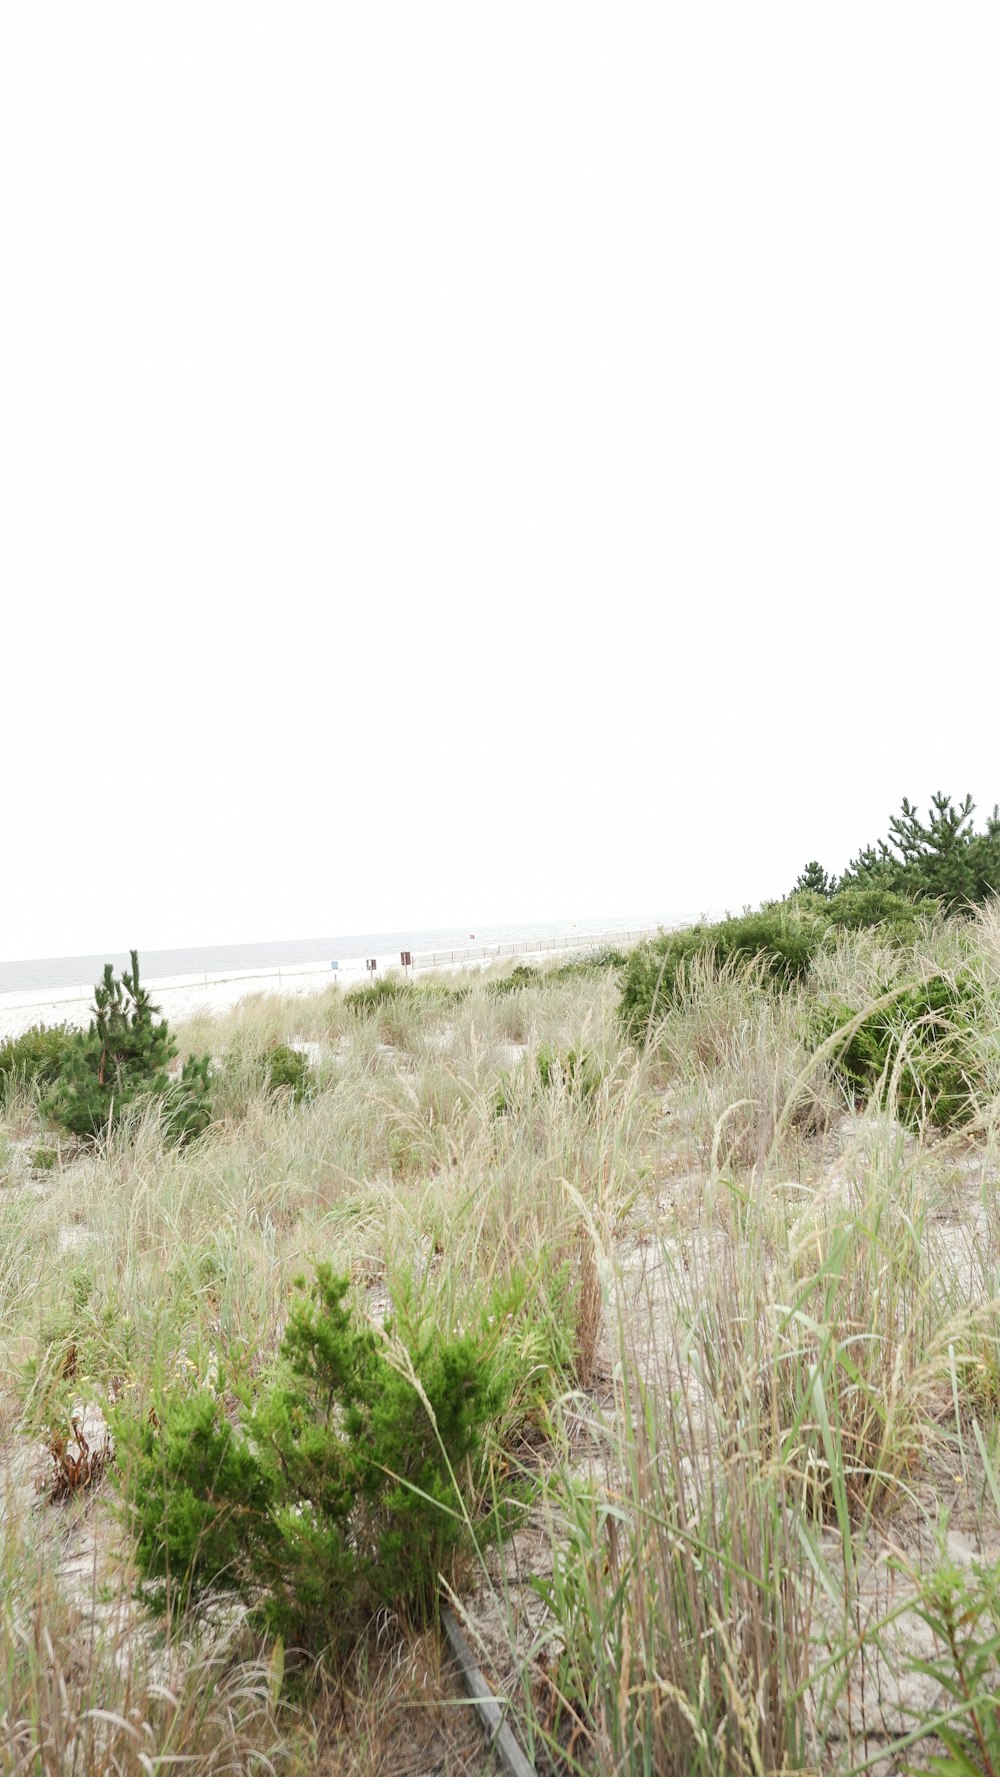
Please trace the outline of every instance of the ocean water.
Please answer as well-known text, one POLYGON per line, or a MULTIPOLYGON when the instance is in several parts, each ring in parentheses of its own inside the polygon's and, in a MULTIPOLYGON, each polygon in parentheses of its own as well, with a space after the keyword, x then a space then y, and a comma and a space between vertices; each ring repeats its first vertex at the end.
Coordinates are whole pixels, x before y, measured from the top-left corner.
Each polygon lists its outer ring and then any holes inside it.
MULTIPOLYGON (((666 922, 656 914, 475 927, 334 935, 321 938, 141 951, 139 957, 142 976, 149 982, 164 977, 285 968, 297 964, 348 962, 368 956, 386 957, 406 949, 416 953, 520 943, 535 939, 555 940, 648 930, 666 922)), ((0 994, 76 987, 97 981, 109 960, 119 969, 130 960, 125 952, 0 962, 0 994)))

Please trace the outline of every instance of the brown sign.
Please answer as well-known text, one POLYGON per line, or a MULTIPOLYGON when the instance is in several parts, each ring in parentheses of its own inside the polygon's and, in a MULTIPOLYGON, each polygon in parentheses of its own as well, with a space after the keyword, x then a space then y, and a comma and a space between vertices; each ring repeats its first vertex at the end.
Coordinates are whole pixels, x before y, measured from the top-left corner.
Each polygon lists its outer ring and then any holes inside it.
POLYGON ((401 966, 408 967, 412 966, 412 953, 409 951, 402 951, 400 955, 401 966))
POLYGON ((372 972, 377 970, 377 958, 369 958, 365 960, 368 971, 372 972))

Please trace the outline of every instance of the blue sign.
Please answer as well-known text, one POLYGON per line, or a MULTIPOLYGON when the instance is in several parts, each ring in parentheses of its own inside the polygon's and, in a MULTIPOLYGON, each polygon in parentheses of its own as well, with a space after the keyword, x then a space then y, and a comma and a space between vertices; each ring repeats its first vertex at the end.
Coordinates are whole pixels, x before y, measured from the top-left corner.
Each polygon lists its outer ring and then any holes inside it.
POLYGON ((337 970, 339 967, 339 961, 332 961, 330 966, 332 970, 337 970))

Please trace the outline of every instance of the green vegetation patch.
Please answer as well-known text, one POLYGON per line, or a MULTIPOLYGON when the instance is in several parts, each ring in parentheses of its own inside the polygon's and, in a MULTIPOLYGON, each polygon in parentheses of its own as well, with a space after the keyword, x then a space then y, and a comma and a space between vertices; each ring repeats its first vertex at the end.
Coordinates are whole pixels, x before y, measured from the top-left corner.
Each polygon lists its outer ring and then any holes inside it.
POLYGON ((546 970, 545 978, 548 983, 604 975, 623 968, 627 962, 629 953, 616 947, 604 946, 567 960, 546 970))
POLYGON ((356 986, 346 992, 344 1002, 350 1012, 357 1017, 370 1016, 398 1003, 412 1001, 417 991, 413 983, 390 972, 382 977, 376 977, 369 983, 356 986))
POLYGON ((289 1089, 293 1104, 297 1104, 310 1095, 313 1087, 312 1071, 306 1055, 288 1044, 277 1042, 270 1045, 265 1054, 268 1088, 273 1092, 289 1089))
POLYGON ((155 1606, 188 1605, 221 1588, 244 1597, 258 1622, 297 1648, 343 1656, 379 1609, 404 1609, 418 1621, 432 1609, 439 1576, 471 1542, 487 1451, 524 1382, 511 1326, 525 1308, 526 1292, 517 1285, 470 1304, 464 1326, 444 1330, 422 1315, 416 1293, 405 1291, 383 1333, 357 1319, 347 1302, 348 1280, 321 1264, 309 1289, 300 1281, 274 1375, 254 1392, 244 1385, 235 1424, 227 1414, 221 1388, 168 1392, 143 1419, 121 1416, 117 1429, 127 1515, 137 1538, 137 1560, 155 1606))
POLYGON ((734 962, 758 962, 768 983, 781 990, 804 978, 821 946, 832 941, 839 932, 878 927, 890 942, 902 946, 914 941, 923 912, 912 901, 881 884, 847 888, 827 899, 813 890, 801 890, 783 902, 767 903, 757 911, 660 935, 632 950, 621 973, 620 1015, 631 1035, 639 1037, 675 1003, 679 987, 692 960, 709 956, 719 968, 734 962))
POLYGON ((583 1105, 591 1100, 599 1088, 602 1080, 602 1072, 596 1058, 590 1052, 573 1048, 562 1054, 549 1044, 544 1043, 539 1046, 532 1062, 523 1061, 517 1073, 502 1075, 494 1101, 494 1116, 506 1116, 522 1106, 532 1088, 545 1092, 561 1091, 583 1105))
POLYGON ((970 794, 958 803, 941 791, 932 797, 926 820, 921 818, 914 804, 904 797, 899 814, 890 819, 888 836, 862 848, 839 880, 813 859, 805 867, 794 886, 829 897, 846 888, 881 888, 915 900, 936 899, 955 910, 984 902, 1000 890, 1000 806, 995 805, 981 833, 973 827, 975 805, 970 794))
POLYGON ((699 924, 682 931, 662 934, 632 951, 623 971, 620 1013, 631 1034, 639 1035, 672 1005, 685 967, 694 957, 711 956, 720 966, 734 960, 761 960, 770 979, 780 987, 801 978, 806 972, 827 929, 827 922, 810 907, 800 907, 794 902, 769 907, 713 924, 699 924))
MULTIPOLYGON (((943 1129, 967 1122, 975 1110, 977 1090, 985 1085, 977 1048, 977 1023, 982 1011, 977 985, 968 974, 952 977, 941 974, 901 991, 890 1004, 874 1012, 857 1026, 833 1059, 833 1070, 856 1106, 890 1099, 900 1120, 915 1128, 927 1121, 943 1129)), ((820 1042, 852 1024, 864 1009, 831 999, 814 1015, 814 1033, 820 1042)))
POLYGON ((905 895, 878 884, 844 888, 831 897, 822 911, 823 918, 831 931, 855 931, 879 927, 893 942, 902 946, 913 942, 918 934, 921 918, 934 909, 934 903, 918 905, 905 895))
POLYGON ((36 1082, 44 1086, 58 1078, 74 1045, 75 1032, 65 1024, 49 1027, 38 1025, 0 1044, 0 1092, 9 1084, 36 1082))
POLYGON ((542 971, 538 967, 528 964, 517 964, 506 976, 487 982, 487 991, 492 997, 501 998, 521 991, 526 988, 539 984, 543 979, 542 971))
POLYGON ((163 1102, 165 1126, 174 1140, 184 1141, 202 1132, 211 1118, 209 1057, 186 1059, 179 1079, 171 1080, 168 1070, 177 1053, 176 1044, 140 981, 137 951, 131 951, 131 968, 117 978, 111 964, 106 964, 102 981, 95 988, 94 1016, 86 1032, 70 1032, 43 1109, 52 1120, 75 1135, 93 1139, 104 1133, 110 1122, 140 1100, 160 1098, 163 1102))

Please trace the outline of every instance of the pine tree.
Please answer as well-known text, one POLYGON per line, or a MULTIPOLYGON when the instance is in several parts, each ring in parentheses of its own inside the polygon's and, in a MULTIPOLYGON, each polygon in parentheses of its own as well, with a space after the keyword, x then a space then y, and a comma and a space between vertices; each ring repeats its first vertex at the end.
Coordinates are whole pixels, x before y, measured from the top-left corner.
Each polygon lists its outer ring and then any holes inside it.
POLYGON ((199 1132, 208 1119, 208 1060, 188 1059, 179 1082, 171 1086, 168 1070, 177 1050, 165 1019, 157 1022, 159 1008, 152 1005, 147 991, 140 983, 138 953, 131 950, 131 965, 118 980, 110 963, 105 966, 102 981, 95 986, 94 1016, 86 1032, 75 1033, 58 1081, 44 1108, 52 1118, 77 1135, 96 1138, 138 1097, 166 1097, 169 1123, 180 1137, 199 1132))
POLYGON ((798 877, 794 886, 796 891, 802 890, 818 894, 828 898, 836 892, 836 878, 828 874, 818 860, 811 860, 798 877))
POLYGON ((840 880, 840 888, 885 889, 903 894, 913 894, 913 889, 907 885, 905 868, 883 839, 875 844, 862 847, 857 857, 851 859, 840 880))
POLYGON ((921 819, 914 804, 903 797, 900 813, 889 820, 889 837, 863 849, 849 865, 840 887, 886 887, 915 899, 935 898, 952 907, 983 902, 989 895, 1000 892, 1000 807, 995 806, 983 833, 976 833, 972 825, 975 804, 969 794, 957 805, 950 796, 937 792, 932 798, 926 821, 921 819))
POLYGON ((974 835, 970 846, 974 876, 973 899, 979 904, 991 896, 1000 894, 1000 805, 995 804, 991 814, 987 817, 986 828, 982 834, 974 835))
POLYGON ((970 854, 970 841, 975 837, 971 829, 974 805, 970 794, 956 807, 949 796, 938 793, 933 795, 926 825, 918 815, 915 806, 904 796, 900 814, 890 820, 890 842, 902 860, 902 864, 917 892, 951 902, 971 900, 976 882, 970 854))

